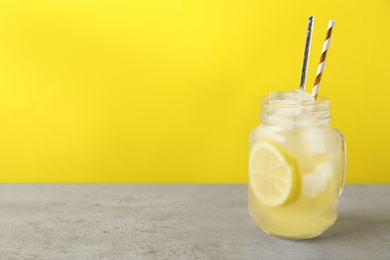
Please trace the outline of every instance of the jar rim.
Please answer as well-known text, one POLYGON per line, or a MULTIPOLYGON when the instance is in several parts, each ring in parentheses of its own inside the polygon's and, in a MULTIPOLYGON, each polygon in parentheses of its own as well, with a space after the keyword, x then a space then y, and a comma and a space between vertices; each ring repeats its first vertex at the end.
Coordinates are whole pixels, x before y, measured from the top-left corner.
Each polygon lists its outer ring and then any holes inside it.
POLYGON ((318 96, 317 100, 311 101, 302 101, 297 104, 298 103, 293 101, 291 102, 285 102, 284 100, 281 102, 277 102, 279 101, 275 100, 275 105, 271 104, 270 105, 269 95, 267 95, 262 97, 261 96, 260 105, 270 106, 285 107, 283 106, 301 108, 310 106, 311 108, 314 104, 314 106, 318 106, 322 107, 331 105, 330 104, 330 98, 323 96, 318 96))
POLYGON ((260 103, 261 108, 261 112, 259 116, 260 119, 269 119, 286 120, 290 119, 297 120, 313 120, 318 121, 329 120, 331 119, 330 112, 331 109, 330 104, 330 98, 322 96, 318 96, 317 100, 303 101, 298 102, 293 100, 274 100, 270 102, 269 95, 262 97, 260 103), (293 111, 292 115, 283 113, 283 112, 288 112, 289 109, 292 113, 293 111), (295 114, 296 111, 305 111, 305 113, 301 113, 295 114))

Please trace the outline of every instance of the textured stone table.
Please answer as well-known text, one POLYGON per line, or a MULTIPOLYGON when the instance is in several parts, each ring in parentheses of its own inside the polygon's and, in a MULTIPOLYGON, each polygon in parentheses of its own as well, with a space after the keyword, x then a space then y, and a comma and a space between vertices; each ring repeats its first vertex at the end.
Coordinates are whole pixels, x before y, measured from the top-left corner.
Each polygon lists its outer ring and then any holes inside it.
POLYGON ((247 185, 212 184, 39 184, 0 184, 0 259, 247 259, 390 259, 390 185, 347 185, 341 198, 339 219, 333 227, 318 237, 310 240, 285 240, 272 237, 262 233, 248 215, 246 203, 247 185))

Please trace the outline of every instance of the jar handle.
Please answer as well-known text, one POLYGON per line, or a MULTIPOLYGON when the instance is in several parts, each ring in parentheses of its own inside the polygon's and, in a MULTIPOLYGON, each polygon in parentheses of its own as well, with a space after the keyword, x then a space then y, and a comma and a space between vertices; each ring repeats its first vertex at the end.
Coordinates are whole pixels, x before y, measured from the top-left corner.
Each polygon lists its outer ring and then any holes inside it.
POLYGON ((346 141, 345 137, 342 132, 337 129, 334 129, 339 133, 341 140, 342 153, 341 172, 340 180, 339 197, 342 193, 344 188, 346 178, 347 160, 347 152, 346 141))

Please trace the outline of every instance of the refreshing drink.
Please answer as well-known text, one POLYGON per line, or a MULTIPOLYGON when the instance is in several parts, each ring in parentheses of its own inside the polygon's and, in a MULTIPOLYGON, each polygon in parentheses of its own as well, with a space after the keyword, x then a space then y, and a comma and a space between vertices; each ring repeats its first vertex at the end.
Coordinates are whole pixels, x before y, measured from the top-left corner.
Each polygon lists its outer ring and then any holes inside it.
POLYGON ((252 218, 261 229, 267 233, 280 237, 302 239, 316 236, 333 225, 337 218, 339 196, 342 137, 339 132, 330 126, 330 99, 320 97, 316 100, 309 94, 300 90, 293 90, 293 93, 283 92, 272 93, 268 96, 262 98, 261 105, 261 123, 252 130, 250 134, 248 201, 249 212, 252 218))
POLYGON ((300 85, 299 89, 292 89, 292 92, 276 92, 262 98, 261 105, 260 124, 251 131, 250 138, 248 201, 250 216, 264 232, 278 237, 296 239, 305 239, 317 236, 334 224, 337 218, 339 198, 344 186, 346 170, 346 142, 342 133, 330 126, 330 100, 318 95, 335 21, 330 19, 313 88, 312 95, 305 92, 311 40, 314 22, 314 17, 309 17, 300 85), (342 169, 342 176, 340 179, 340 169, 342 169))

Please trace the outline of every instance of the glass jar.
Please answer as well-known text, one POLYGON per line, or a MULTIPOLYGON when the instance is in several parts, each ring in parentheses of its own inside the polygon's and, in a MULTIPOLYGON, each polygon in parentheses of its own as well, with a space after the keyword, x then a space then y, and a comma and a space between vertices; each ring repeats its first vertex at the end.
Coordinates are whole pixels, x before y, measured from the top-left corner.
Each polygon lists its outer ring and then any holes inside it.
POLYGON ((339 196, 344 188, 346 169, 346 142, 342 133, 330 126, 330 99, 321 96, 315 101, 309 101, 298 103, 283 101, 277 102, 269 100, 268 95, 261 99, 260 124, 253 129, 250 134, 250 149, 248 195, 248 206, 251 217, 261 229, 268 234, 278 237, 293 239, 305 239, 317 236, 334 224, 338 215, 339 196), (278 177, 277 174, 285 174, 290 177, 278 177))

